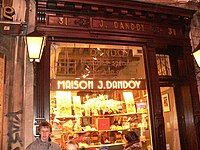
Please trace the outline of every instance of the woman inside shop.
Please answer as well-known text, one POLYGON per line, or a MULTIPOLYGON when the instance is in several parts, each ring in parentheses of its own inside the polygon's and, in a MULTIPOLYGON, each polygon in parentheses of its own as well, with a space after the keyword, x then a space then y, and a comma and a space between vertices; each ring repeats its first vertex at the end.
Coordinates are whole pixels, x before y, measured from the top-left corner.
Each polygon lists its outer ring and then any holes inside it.
POLYGON ((126 142, 125 147, 124 145, 124 150, 142 150, 142 146, 138 135, 133 131, 124 131, 123 134, 124 139, 126 142))

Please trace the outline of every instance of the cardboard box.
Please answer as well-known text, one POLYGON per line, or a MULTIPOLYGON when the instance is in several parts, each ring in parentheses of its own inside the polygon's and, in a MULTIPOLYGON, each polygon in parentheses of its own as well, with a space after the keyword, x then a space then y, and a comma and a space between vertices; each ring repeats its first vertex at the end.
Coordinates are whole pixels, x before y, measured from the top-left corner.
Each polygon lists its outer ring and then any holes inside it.
POLYGON ((97 130, 110 130, 110 119, 108 118, 97 118, 96 121, 96 126, 97 130))

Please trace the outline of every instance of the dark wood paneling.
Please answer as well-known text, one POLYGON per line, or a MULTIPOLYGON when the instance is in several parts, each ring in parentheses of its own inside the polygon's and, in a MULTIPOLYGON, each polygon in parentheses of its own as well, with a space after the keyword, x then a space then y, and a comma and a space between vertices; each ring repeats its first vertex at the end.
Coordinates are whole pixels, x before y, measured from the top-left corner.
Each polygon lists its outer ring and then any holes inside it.
POLYGON ((164 128, 164 121, 162 108, 162 104, 160 92, 159 81, 157 67, 156 60, 156 56, 155 45, 154 41, 149 41, 146 46, 145 54, 146 66, 146 71, 148 90, 148 94, 150 111, 151 117, 152 137, 153 146, 155 150, 162 150, 166 149, 165 135, 164 128))
POLYGON ((200 102, 198 94, 196 77, 195 74, 194 62, 194 58, 192 54, 191 56, 191 47, 189 41, 184 45, 184 58, 187 68, 187 78, 189 81, 188 88, 188 92, 187 96, 183 97, 185 102, 184 104, 187 105, 189 105, 185 111, 184 109, 184 113, 187 114, 186 122, 187 126, 189 126, 191 130, 187 130, 187 134, 189 134, 189 137, 187 137, 189 139, 187 139, 190 144, 189 147, 189 149, 200 149, 200 102), (192 140, 190 137, 193 137, 192 140))
POLYGON ((44 49, 40 63, 36 63, 35 76, 36 74, 35 89, 35 101, 36 117, 34 118, 44 118, 47 120, 49 120, 50 101, 50 49, 49 44, 47 44, 44 49))

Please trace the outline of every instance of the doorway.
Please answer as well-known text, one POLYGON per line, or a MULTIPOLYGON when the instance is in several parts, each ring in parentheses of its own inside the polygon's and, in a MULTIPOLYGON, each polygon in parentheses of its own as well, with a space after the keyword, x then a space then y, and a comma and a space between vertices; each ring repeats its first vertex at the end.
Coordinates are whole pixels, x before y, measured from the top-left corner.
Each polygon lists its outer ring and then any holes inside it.
POLYGON ((165 127, 166 149, 169 150, 181 150, 180 141, 179 132, 177 116, 176 103, 175 104, 174 88, 172 87, 160 87, 161 95, 163 110, 164 121, 165 127))

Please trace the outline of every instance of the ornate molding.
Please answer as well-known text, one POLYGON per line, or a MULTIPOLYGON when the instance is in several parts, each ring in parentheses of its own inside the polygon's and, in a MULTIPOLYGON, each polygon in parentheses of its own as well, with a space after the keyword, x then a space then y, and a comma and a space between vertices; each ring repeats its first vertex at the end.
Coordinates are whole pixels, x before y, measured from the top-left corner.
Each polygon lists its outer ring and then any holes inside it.
POLYGON ((89 19, 86 19, 82 18, 78 20, 75 20, 74 22, 75 24, 81 26, 82 27, 86 27, 87 29, 90 25, 90 23, 89 19))
POLYGON ((46 20, 45 15, 50 13, 51 14, 56 14, 58 17, 60 14, 73 15, 71 14, 78 16, 82 15, 83 16, 99 16, 109 18, 125 19, 130 20, 135 20, 137 19, 142 20, 146 20, 155 22, 159 21, 176 22, 190 18, 192 18, 192 14, 193 14, 192 10, 186 10, 179 8, 177 8, 166 6, 156 4, 152 4, 143 2, 137 2, 123 1, 123 5, 120 5, 120 1, 117 3, 113 3, 115 2, 108 1, 104 3, 100 1, 89 1, 67 0, 69 1, 64 0, 54 1, 38 0, 37 5, 37 23, 41 24, 45 24, 46 20), (172 12, 177 12, 175 13, 170 13, 172 12))

